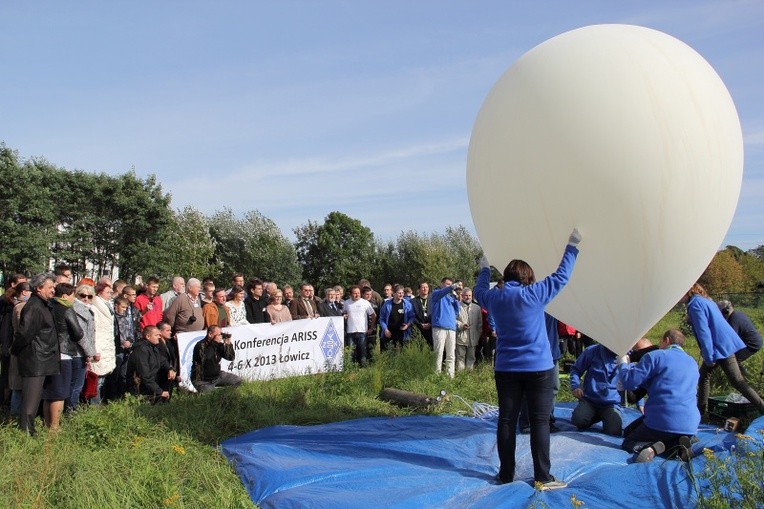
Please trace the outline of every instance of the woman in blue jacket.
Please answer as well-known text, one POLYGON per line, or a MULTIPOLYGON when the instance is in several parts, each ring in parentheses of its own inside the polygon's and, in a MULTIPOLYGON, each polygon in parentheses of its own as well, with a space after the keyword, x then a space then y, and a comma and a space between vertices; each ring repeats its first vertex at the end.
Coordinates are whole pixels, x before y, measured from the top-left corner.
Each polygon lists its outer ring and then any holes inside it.
POLYGON ((711 373, 717 365, 721 367, 730 383, 735 389, 757 408, 760 413, 764 414, 764 402, 754 389, 750 387, 741 373, 735 357, 736 352, 745 348, 745 344, 728 323, 715 303, 700 284, 695 283, 681 301, 686 304, 688 318, 701 351, 701 355, 703 359, 699 372, 698 407, 702 415, 707 411, 711 373))
POLYGON ((515 468, 516 428, 523 397, 527 400, 531 429, 531 451, 534 467, 534 479, 545 489, 564 488, 566 483, 556 480, 550 473, 550 457, 549 416, 551 412, 554 366, 545 324, 544 308, 562 289, 569 280, 578 252, 577 245, 582 237, 575 228, 570 236, 561 263, 555 272, 537 283, 532 268, 523 260, 512 260, 504 270, 504 287, 489 290, 490 269, 487 259, 483 257, 477 283, 474 289, 475 299, 494 317, 497 333, 495 378, 499 402, 499 416, 497 430, 497 442, 500 464, 497 482, 506 483, 514 481, 515 468))

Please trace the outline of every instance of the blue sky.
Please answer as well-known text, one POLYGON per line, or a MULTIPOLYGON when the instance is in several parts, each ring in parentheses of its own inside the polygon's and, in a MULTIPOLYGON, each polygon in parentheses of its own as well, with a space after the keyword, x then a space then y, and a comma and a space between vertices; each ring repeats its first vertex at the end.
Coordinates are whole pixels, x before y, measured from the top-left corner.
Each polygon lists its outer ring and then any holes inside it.
POLYGON ((60 167, 118 174, 134 168, 138 175, 156 174, 178 209, 189 204, 208 214, 228 206, 238 214, 255 209, 272 219, 292 239, 292 228, 339 210, 362 221, 381 239, 392 239, 405 229, 427 233, 462 224, 473 231, 465 183, 466 155, 472 124, 490 87, 519 56, 550 37, 578 27, 601 23, 637 24, 661 30, 689 44, 709 61, 724 80, 738 108, 745 140, 746 162, 741 198, 731 229, 723 243, 749 249, 764 243, 764 1, 615 2, 609 1, 556 2, 354 1, 299 2, 213 1, 117 2, 29 2, 0 4, 0 49, 3 63, 0 84, 0 139, 24 157, 41 156, 60 167))

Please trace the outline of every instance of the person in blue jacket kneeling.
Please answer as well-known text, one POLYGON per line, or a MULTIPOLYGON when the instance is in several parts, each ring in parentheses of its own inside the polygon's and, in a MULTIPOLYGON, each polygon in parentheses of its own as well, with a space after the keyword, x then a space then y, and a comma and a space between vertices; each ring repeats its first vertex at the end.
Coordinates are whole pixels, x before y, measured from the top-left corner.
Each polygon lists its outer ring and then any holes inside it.
POLYGON ((573 396, 577 398, 579 402, 572 414, 571 422, 580 430, 590 428, 593 424, 602 421, 603 430, 607 435, 622 436, 622 417, 620 409, 621 398, 617 388, 617 355, 598 343, 587 348, 577 359, 570 372, 570 385, 573 396), (580 377, 586 373, 582 386, 580 377))
POLYGON ((700 413, 696 404, 697 383, 699 376, 695 360, 683 350, 685 336, 678 330, 669 330, 663 335, 658 350, 645 354, 637 364, 630 364, 628 355, 619 359, 619 376, 624 389, 633 391, 640 387, 646 388, 648 395, 644 415, 629 425, 624 431, 623 449, 637 454, 634 461, 640 463, 652 461, 656 455, 678 452, 681 459, 687 461, 692 457, 691 438, 696 435, 700 419, 700 413))

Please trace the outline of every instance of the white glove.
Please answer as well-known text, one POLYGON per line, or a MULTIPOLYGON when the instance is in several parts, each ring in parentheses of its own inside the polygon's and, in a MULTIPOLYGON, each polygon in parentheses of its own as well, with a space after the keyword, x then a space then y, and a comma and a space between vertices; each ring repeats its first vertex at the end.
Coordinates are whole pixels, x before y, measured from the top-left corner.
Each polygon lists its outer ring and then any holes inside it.
POLYGON ((480 266, 481 270, 484 268, 489 268, 490 270, 490 265, 488 260, 485 254, 484 254, 481 259, 480 262, 480 266))
POLYGON ((620 357, 617 362, 617 365, 625 364, 629 364, 630 362, 630 357, 627 355, 623 355, 625 356, 620 357))
POLYGON ((582 237, 580 233, 577 229, 578 228, 574 228, 569 237, 568 245, 569 245, 574 247, 578 245, 582 239, 582 237))

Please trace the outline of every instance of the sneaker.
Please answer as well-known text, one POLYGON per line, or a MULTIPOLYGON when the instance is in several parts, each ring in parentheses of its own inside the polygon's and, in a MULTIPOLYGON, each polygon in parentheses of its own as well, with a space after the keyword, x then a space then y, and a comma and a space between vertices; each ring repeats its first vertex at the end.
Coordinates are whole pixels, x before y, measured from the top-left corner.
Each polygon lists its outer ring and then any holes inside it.
POLYGON ((665 450, 665 445, 660 441, 642 449, 635 459, 635 463, 644 463, 652 461, 656 456, 662 454, 665 450))
POLYGON ((558 480, 554 477, 552 480, 541 484, 539 489, 542 491, 546 491, 565 488, 569 485, 566 482, 558 480))
POLYGON ((692 445, 691 438, 687 436, 681 436, 679 439, 679 458, 684 462, 689 462, 693 457, 692 445))

